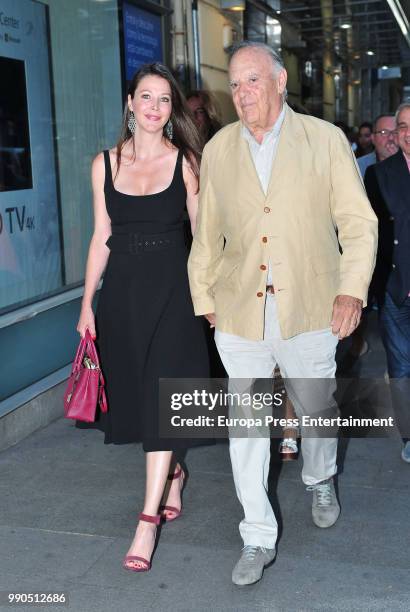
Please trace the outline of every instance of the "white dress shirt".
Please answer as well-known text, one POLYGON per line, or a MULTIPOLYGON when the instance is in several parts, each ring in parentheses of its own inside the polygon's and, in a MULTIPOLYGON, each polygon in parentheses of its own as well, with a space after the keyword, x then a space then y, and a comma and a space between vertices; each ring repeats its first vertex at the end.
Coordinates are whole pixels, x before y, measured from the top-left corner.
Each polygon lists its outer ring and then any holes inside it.
MULTIPOLYGON (((242 135, 248 143, 251 155, 260 183, 266 196, 270 180, 272 169, 276 154, 279 141, 280 133, 285 114, 285 108, 284 106, 277 120, 272 128, 264 134, 263 139, 260 145, 246 126, 242 125, 242 135)), ((271 265, 269 260, 268 264, 267 285, 273 285, 272 279, 271 265)))

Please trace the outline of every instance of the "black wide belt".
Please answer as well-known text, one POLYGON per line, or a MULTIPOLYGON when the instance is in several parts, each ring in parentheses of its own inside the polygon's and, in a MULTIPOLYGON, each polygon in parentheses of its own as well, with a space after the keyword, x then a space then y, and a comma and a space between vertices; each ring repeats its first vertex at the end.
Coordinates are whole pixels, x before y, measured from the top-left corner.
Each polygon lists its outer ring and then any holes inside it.
POLYGON ((149 251, 157 251, 167 249, 178 246, 185 246, 185 240, 183 231, 178 230, 154 234, 149 234, 134 232, 130 233, 114 232, 109 238, 106 243, 109 249, 114 252, 133 254, 149 251))

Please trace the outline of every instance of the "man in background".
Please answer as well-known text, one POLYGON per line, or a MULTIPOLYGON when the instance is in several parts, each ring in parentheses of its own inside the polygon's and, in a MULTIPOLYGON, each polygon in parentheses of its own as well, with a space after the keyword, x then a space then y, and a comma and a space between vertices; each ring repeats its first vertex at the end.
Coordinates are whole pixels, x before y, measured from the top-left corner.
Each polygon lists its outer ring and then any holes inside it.
POLYGON ((371 139, 374 146, 374 150, 366 155, 359 157, 357 162, 363 178, 367 168, 371 165, 383 161, 398 151, 398 149, 395 138, 396 132, 396 121, 394 115, 381 115, 374 121, 374 129, 371 135, 371 139))
POLYGON ((409 406, 410 376, 410 103, 403 103, 396 112, 396 124, 398 151, 383 161, 369 167, 365 174, 365 184, 368 196, 379 221, 379 244, 374 282, 374 286, 379 306, 379 320, 382 339, 386 352, 389 376, 391 380, 392 398, 404 444, 402 455, 403 460, 410 463, 410 410, 409 406))
MULTIPOLYGON (((381 115, 374 121, 374 129, 371 135, 371 139, 374 146, 374 151, 357 159, 358 165, 363 178, 367 168, 376 163, 383 161, 398 151, 398 147, 395 140, 396 132, 396 120, 394 115, 381 115)), ((367 353, 369 347, 365 338, 365 334, 367 322, 367 316, 368 309, 364 309, 361 323, 352 335, 352 343, 349 353, 355 360, 367 353)))

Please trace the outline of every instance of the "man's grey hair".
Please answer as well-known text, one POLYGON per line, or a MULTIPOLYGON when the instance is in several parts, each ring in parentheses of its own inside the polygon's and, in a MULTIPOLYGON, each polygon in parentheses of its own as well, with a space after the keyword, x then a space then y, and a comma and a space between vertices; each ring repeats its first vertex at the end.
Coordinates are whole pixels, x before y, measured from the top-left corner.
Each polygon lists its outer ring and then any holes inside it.
MULTIPOLYGON (((235 55, 242 49, 258 49, 264 52, 269 56, 272 61, 274 69, 273 72, 273 76, 276 80, 280 71, 285 68, 284 62, 280 54, 267 44, 261 42, 244 40, 239 43, 235 44, 232 48, 229 55, 229 60, 228 64, 230 64, 235 55)), ((283 103, 287 100, 287 91, 286 87, 282 95, 282 99, 283 103)))
POLYGON ((251 48, 258 49, 265 52, 271 59, 273 63, 275 71, 274 72, 274 76, 276 77, 280 71, 285 68, 283 60, 279 53, 274 50, 273 48, 266 44, 261 42, 251 41, 244 40, 237 44, 233 46, 230 52, 229 57, 229 65, 234 57, 241 49, 251 48))
POLYGON ((395 115, 396 123, 398 119, 398 116, 402 110, 407 109, 407 108, 410 109, 410 100, 409 102, 405 102, 399 105, 399 106, 396 111, 395 115))

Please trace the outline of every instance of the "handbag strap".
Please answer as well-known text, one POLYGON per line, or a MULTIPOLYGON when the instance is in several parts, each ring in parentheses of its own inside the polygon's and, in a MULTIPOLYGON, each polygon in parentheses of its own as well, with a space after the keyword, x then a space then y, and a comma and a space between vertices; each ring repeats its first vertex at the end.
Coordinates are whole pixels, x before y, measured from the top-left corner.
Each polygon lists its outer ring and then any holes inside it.
POLYGON ((97 367, 99 367, 99 361, 96 349, 91 335, 88 329, 86 327, 84 338, 81 338, 73 363, 72 369, 72 373, 74 373, 81 369, 85 353, 90 356, 90 357, 97 367))
POLYGON ((85 334, 85 338, 87 346, 87 353, 95 365, 99 368, 100 366, 99 360, 94 341, 87 327, 85 334))
POLYGON ((107 400, 104 385, 104 380, 102 377, 102 373, 100 377, 99 400, 98 400, 100 408, 103 413, 106 413, 108 410, 107 400))
POLYGON ((100 366, 98 355, 93 339, 87 327, 85 334, 85 338, 86 350, 88 355, 96 366, 99 368, 99 390, 98 401, 100 408, 102 412, 106 413, 108 410, 107 400, 105 390, 105 382, 100 366))
POLYGON ((87 341, 85 338, 81 338, 80 342, 78 346, 77 350, 73 363, 72 369, 72 373, 77 372, 81 367, 83 361, 84 355, 86 349, 87 341))

